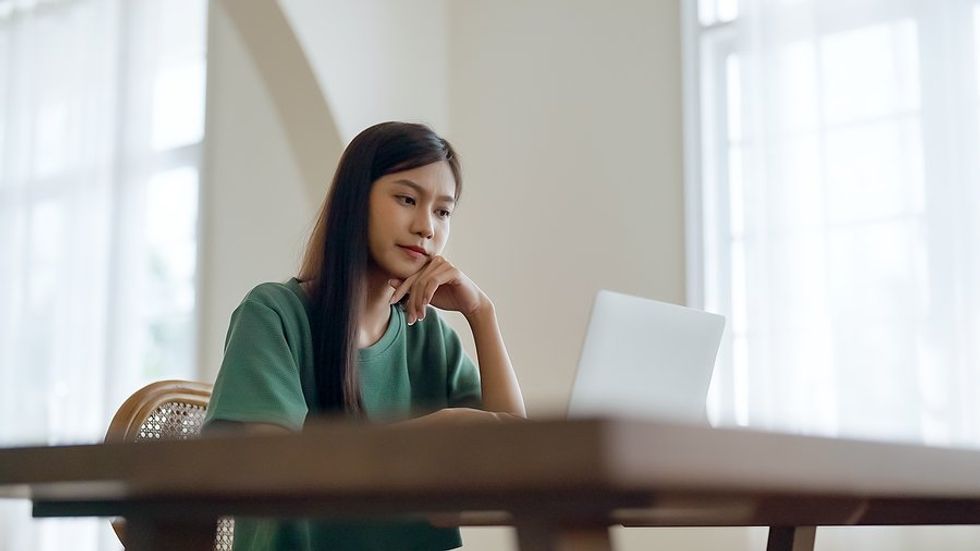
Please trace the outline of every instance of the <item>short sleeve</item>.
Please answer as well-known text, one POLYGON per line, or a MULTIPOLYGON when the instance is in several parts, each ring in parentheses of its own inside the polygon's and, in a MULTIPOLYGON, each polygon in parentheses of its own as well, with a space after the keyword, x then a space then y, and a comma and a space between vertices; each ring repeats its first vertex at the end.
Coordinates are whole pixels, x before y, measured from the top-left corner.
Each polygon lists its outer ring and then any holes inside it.
POLYGON ((462 346, 460 338, 450 326, 440 319, 446 348, 448 388, 448 407, 463 407, 480 408, 482 404, 482 396, 479 370, 473 361, 466 353, 462 346))
POLYGON ((272 423, 297 431, 302 428, 308 410, 303 394, 297 355, 290 349, 281 317, 271 306, 246 298, 233 314, 226 339, 224 356, 207 411, 206 423, 215 420, 272 423))

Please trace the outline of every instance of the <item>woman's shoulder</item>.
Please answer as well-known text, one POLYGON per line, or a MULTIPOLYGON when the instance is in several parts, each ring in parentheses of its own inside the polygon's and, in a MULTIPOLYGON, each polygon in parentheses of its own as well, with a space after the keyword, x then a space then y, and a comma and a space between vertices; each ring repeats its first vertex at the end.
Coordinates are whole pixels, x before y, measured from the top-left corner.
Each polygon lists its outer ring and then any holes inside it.
POLYGON ((253 287, 242 300, 242 304, 251 303, 268 307, 278 311, 285 310, 303 310, 305 306, 305 299, 299 282, 294 278, 284 282, 264 282, 253 287))

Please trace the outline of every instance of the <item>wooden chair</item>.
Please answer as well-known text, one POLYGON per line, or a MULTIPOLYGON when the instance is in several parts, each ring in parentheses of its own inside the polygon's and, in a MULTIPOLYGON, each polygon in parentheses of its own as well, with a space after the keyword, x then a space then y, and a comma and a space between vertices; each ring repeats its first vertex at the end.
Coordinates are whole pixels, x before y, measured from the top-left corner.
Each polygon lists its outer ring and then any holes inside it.
MULTIPOLYGON (((132 442, 196 438, 200 434, 212 389, 211 384, 177 380, 168 380, 152 383, 138 390, 125 401, 113 417, 105 438, 105 442, 132 442)), ((215 551, 232 551, 234 523, 231 517, 218 520, 215 544, 215 551)), ((121 543, 125 546, 125 520, 113 519, 112 526, 121 543)))

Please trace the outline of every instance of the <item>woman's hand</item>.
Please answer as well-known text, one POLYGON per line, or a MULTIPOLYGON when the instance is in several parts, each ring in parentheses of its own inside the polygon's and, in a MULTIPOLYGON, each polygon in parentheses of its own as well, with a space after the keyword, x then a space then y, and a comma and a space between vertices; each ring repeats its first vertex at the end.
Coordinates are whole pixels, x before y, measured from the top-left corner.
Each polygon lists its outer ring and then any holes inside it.
POLYGON ((396 289, 390 303, 395 304, 408 294, 405 310, 409 326, 424 318, 426 309, 429 304, 442 310, 457 311, 469 318, 491 304, 489 298, 476 284, 445 258, 437 255, 433 257, 420 271, 404 280, 396 279, 389 280, 389 284, 396 289))
POLYGON ((448 425, 457 425, 475 423, 491 423, 513 421, 526 421, 525 418, 507 413, 492 412, 471 408, 444 408, 429 414, 399 423, 399 425, 412 426, 426 426, 434 424, 448 425))
MULTIPOLYGON (((477 354, 480 377, 482 406, 492 412, 509 412, 505 414, 495 413, 491 415, 521 418, 527 416, 521 390, 505 347, 492 301, 477 285, 443 257, 434 256, 420 271, 403 280, 395 279, 389 280, 389 285, 395 288, 391 301, 392 305, 407 297, 404 306, 409 326, 424 318, 427 305, 431 304, 436 308, 460 312, 464 315, 472 331, 477 354)), ((487 415, 486 411, 470 415, 487 415)), ((443 414, 439 415, 465 415, 461 414, 443 414)))

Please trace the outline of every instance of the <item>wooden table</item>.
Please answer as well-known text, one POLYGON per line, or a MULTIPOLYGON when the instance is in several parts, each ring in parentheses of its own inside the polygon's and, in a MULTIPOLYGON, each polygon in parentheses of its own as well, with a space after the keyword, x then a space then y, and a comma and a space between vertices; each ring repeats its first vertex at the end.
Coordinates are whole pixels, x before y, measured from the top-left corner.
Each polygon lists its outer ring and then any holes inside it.
POLYGON ((980 451, 844 440, 622 420, 599 419, 415 428, 324 423, 297 434, 270 436, 232 436, 194 441, 0 449, 0 497, 32 498, 35 516, 126 516, 132 549, 210 549, 216 517, 226 515, 361 517, 399 513, 463 512, 463 525, 509 524, 516 526, 521 550, 611 549, 607 526, 771 526, 768 547, 771 551, 812 550, 816 525, 980 524, 980 451))

